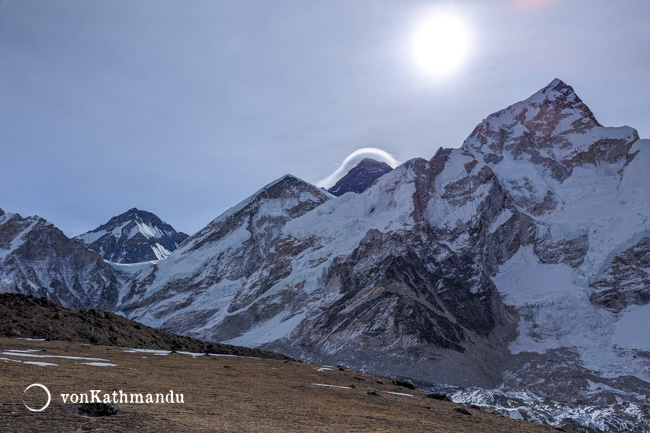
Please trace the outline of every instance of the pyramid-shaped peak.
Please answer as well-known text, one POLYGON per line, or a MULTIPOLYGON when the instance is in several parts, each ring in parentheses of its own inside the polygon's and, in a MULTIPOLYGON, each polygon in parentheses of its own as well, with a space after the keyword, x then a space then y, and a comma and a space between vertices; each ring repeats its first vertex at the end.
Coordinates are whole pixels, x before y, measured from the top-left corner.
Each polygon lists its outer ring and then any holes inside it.
POLYGON ((560 92, 570 92, 575 93, 572 87, 560 79, 556 78, 547 85, 547 86, 542 89, 542 91, 547 92, 551 91, 560 92))
POLYGON ((535 100, 542 98, 548 100, 554 100, 560 98, 568 98, 572 100, 575 98, 579 99, 579 98, 572 87, 560 79, 556 78, 547 85, 531 96, 528 100, 532 99, 535 100))
POLYGON ((331 187, 328 191, 335 196, 340 196, 347 192, 361 193, 370 187, 378 178, 392 170, 392 168, 389 164, 367 157, 363 159, 343 177, 337 181, 335 185, 331 187))
POLYGON ((484 152, 486 145, 494 150, 501 147, 503 143, 499 144, 489 144, 495 140, 501 142, 508 139, 524 135, 535 141, 543 141, 545 145, 549 144, 554 141, 551 137, 562 137, 568 134, 577 133, 583 133, 592 128, 602 126, 596 119, 589 107, 581 100, 572 87, 561 80, 556 78, 543 88, 526 99, 490 115, 479 124, 465 142, 463 147, 482 148, 484 152))
POLYGON ((392 167, 387 163, 383 161, 380 161, 370 157, 366 157, 359 161, 356 165, 352 170, 355 168, 379 168, 388 171, 392 170, 392 167))
POLYGON ((291 196, 298 194, 302 192, 308 191, 317 195, 321 195, 322 193, 317 187, 291 174, 287 174, 279 178, 268 184, 251 197, 260 196, 267 198, 279 198, 291 196))
POLYGON ((365 164, 380 165, 384 164, 389 165, 385 163, 386 162, 376 160, 376 159, 369 157, 364 157, 357 165, 365 164))
POLYGON ((161 220, 157 215, 147 211, 140 210, 134 207, 117 216, 112 217, 108 222, 91 231, 79 235, 73 238, 83 243, 109 261, 120 263, 134 263, 152 260, 160 260, 168 257, 188 235, 177 231, 170 225, 161 220))
POLYGON ((143 210, 138 209, 134 207, 110 219, 107 224, 111 224, 120 223, 125 221, 138 220, 145 220, 153 224, 160 225, 166 224, 154 213, 143 210))
POLYGON ((513 160, 526 159, 550 171, 555 180, 563 181, 571 172, 573 167, 599 158, 612 159, 605 156, 595 157, 596 148, 592 138, 596 136, 608 139, 608 148, 599 150, 605 154, 622 155, 621 150, 617 146, 627 145, 639 137, 633 128, 603 128, 586 104, 580 99, 571 86, 556 78, 543 88, 526 99, 492 114, 482 121, 465 141, 462 147, 464 151, 489 164, 499 163, 508 153, 513 160), (595 156, 584 156, 589 153, 595 156))
POLYGON ((265 201, 274 200, 287 201, 280 206, 294 207, 297 203, 310 202, 319 204, 329 199, 325 193, 315 186, 291 174, 287 174, 271 182, 247 198, 220 215, 202 230, 221 223, 247 209, 257 209, 264 204, 265 201))
POLYGON ((592 126, 602 126, 596 119, 593 113, 589 108, 576 93, 572 87, 557 77, 546 86, 525 100, 513 105, 507 108, 515 115, 525 110, 531 110, 531 108, 549 114, 555 113, 564 115, 573 114, 582 118, 592 126))

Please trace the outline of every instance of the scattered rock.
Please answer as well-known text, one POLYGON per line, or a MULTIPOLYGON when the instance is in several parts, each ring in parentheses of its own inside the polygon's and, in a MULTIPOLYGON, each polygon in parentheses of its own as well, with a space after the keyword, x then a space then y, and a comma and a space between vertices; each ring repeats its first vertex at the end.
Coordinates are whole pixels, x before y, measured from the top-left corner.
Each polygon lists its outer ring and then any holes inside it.
POLYGON ((367 394, 373 396, 379 396, 379 394, 376 389, 372 389, 368 391, 367 394))
POLYGON ((376 383, 381 384, 383 384, 383 381, 381 380, 376 380, 376 383))
POLYGON ((471 417, 471 413, 466 410, 465 408, 461 407, 455 407, 453 410, 457 412, 466 415, 470 415, 471 417))
POLYGON ((113 404, 107 403, 77 403, 75 404, 70 404, 65 406, 66 409, 71 412, 79 415, 93 417, 99 417, 115 415, 120 411, 119 407, 113 404))
POLYGON ((409 380, 403 379, 393 379, 392 381, 393 385, 394 385, 406 388, 413 390, 415 390, 415 385, 411 382, 409 380))
POLYGON ((447 401, 451 401, 445 394, 439 393, 429 393, 428 395, 427 393, 427 398, 430 398, 436 400, 447 401))

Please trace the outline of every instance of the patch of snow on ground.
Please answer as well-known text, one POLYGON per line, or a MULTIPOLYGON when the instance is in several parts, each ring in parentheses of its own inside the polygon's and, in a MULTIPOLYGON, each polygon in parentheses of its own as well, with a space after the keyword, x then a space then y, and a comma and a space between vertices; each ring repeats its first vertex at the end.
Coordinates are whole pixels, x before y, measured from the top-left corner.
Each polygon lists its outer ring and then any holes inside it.
POLYGON ((1 353, 1 355, 16 356, 22 357, 45 358, 56 358, 63 359, 82 360, 97 361, 101 361, 110 362, 106 359, 72 356, 56 355, 47 355, 30 353, 26 353, 22 351, 7 350, 1 353))
POLYGON ((317 386, 328 387, 344 389, 353 389, 353 388, 346 386, 333 385, 329 384, 324 384, 314 383, 311 385, 317 386))
POLYGON ((182 351, 179 351, 175 353, 179 353, 177 354, 191 355, 193 359, 194 358, 198 357, 205 356, 205 353, 198 353, 182 351))
POLYGON ((5 362, 16 362, 21 363, 21 361, 19 360, 17 360, 9 358, 0 357, 0 361, 1 360, 5 362))
POLYGON ((23 364, 33 365, 42 366, 58 366, 58 364, 46 362, 38 361, 23 361, 23 364))
POLYGON ((172 352, 170 351, 164 350, 144 349, 137 349, 133 348, 135 349, 127 349, 123 351, 126 353, 146 353, 163 356, 168 355, 172 352))

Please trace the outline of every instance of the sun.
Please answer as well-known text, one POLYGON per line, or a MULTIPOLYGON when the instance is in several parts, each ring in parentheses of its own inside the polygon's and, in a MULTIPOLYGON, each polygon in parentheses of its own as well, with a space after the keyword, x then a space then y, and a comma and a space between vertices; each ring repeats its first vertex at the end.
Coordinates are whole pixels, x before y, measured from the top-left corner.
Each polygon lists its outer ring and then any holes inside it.
POLYGON ((468 25, 459 14, 448 11, 437 11, 427 16, 417 24, 410 42, 410 48, 412 59, 420 72, 438 78, 446 78, 458 71, 465 61, 468 55, 471 39, 468 25))

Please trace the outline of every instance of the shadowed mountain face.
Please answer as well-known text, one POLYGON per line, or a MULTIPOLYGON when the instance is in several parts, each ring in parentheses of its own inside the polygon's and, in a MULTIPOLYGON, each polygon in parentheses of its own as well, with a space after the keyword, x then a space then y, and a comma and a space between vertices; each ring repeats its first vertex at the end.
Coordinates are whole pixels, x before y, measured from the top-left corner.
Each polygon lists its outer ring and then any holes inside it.
MULTIPOLYGON (((500 387, 501 398, 482 390, 456 393, 458 399, 488 405, 513 405, 511 415, 553 423, 568 418, 594 429, 635 432, 635 426, 648 426, 646 395, 650 394, 650 342, 636 335, 649 327, 650 307, 647 290, 650 177, 650 144, 629 127, 603 127, 572 88, 558 79, 530 97, 485 118, 458 149, 439 149, 430 160, 413 159, 376 179, 362 192, 334 198, 292 175, 276 180, 222 215, 187 240, 163 262, 113 266, 120 277, 115 309, 148 325, 206 339, 276 350, 294 357, 329 364, 343 364, 380 374, 408 376, 420 382, 467 386, 500 387), (543 398, 544 414, 534 408, 523 403, 543 398)), ((7 246, 22 243, 19 231, 7 233, 7 246)))
POLYGON ((391 171, 392 169, 387 163, 377 161, 371 158, 364 158, 332 187, 327 191, 336 196, 340 196, 348 192, 361 193, 371 186, 378 178, 391 171))
POLYGON ((59 304, 75 309, 88 308, 115 310, 120 291, 125 283, 121 272, 116 270, 102 259, 100 255, 88 249, 82 244, 66 237, 61 231, 45 220, 37 216, 24 218, 17 214, 0 211, 0 292, 20 293, 46 297, 59 304))
POLYGON ((188 235, 177 231, 170 225, 161 220, 155 214, 133 208, 122 214, 112 218, 105 224, 92 231, 85 233, 74 238, 88 246, 92 250, 97 252, 106 260, 118 263, 136 263, 154 260, 162 260, 168 257, 188 235))

